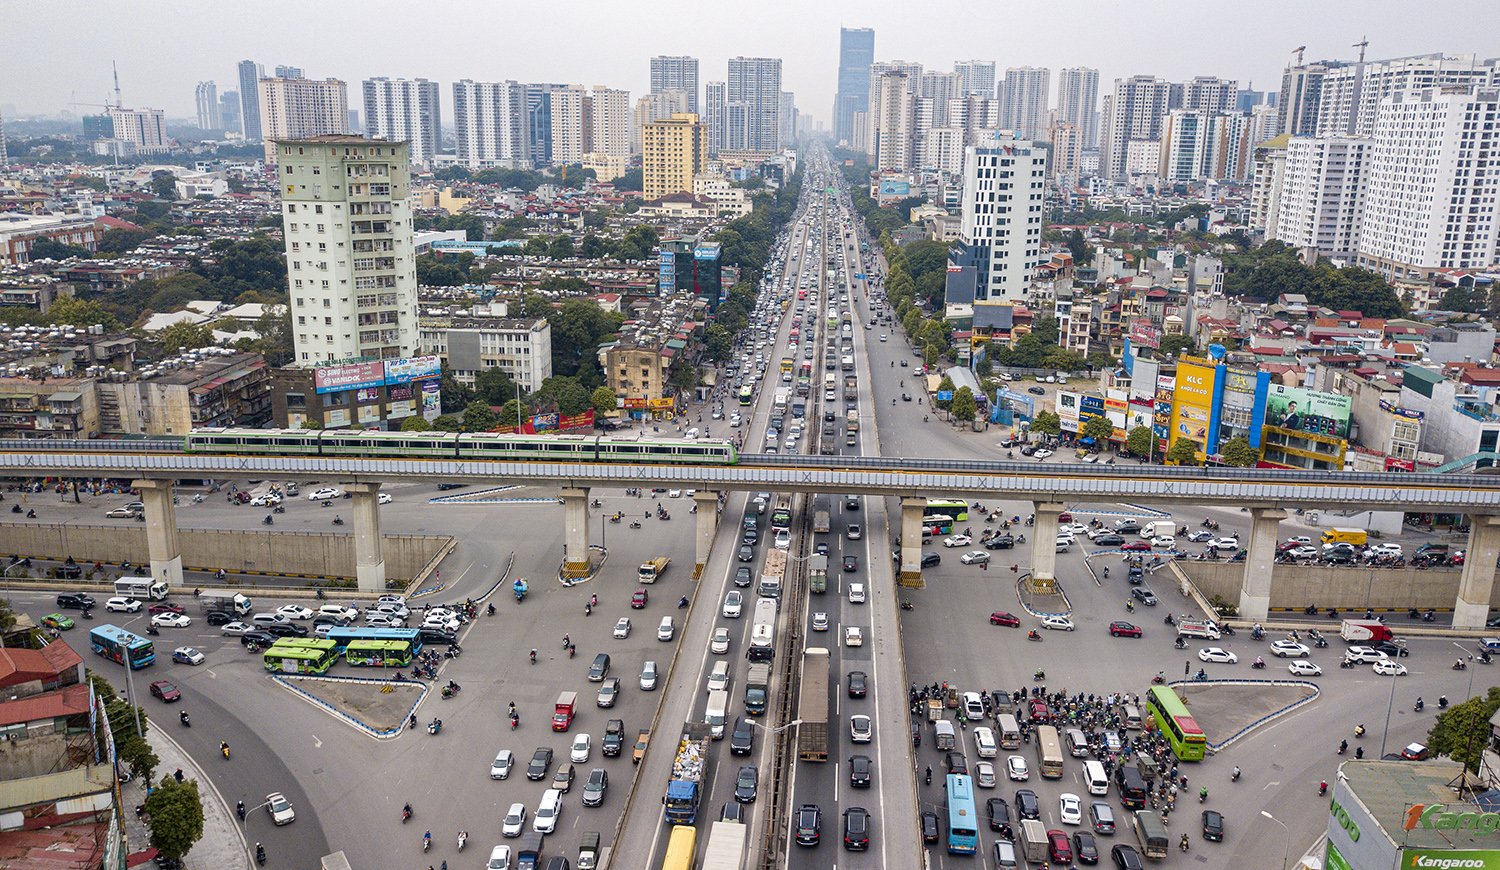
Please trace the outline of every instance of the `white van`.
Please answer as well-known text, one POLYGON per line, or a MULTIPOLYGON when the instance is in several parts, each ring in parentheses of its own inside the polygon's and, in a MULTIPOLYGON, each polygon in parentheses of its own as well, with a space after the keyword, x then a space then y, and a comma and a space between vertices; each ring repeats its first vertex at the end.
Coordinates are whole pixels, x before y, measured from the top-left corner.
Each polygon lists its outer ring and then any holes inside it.
POLYGON ((1088 759, 1083 762, 1085 780, 1090 794, 1102 796, 1107 794, 1109 782, 1102 763, 1093 759, 1088 759))
POLYGON ((544 792, 533 818, 533 831, 546 834, 555 831, 561 805, 561 792, 556 789, 548 789, 544 792))
POLYGON ((1002 747, 1008 749, 1017 749, 1021 744, 1022 738, 1016 717, 1012 714, 1005 713, 996 717, 997 729, 999 733, 999 742, 1002 747))
POLYGON ((252 623, 257 626, 284 624, 288 623, 288 619, 285 615, 278 613, 264 612, 255 614, 251 619, 252 623))
POLYGON ((675 626, 671 616, 664 616, 659 626, 657 635, 659 640, 666 642, 673 640, 675 633, 675 626))
POLYGON ((998 748, 993 731, 987 727, 976 727, 973 732, 977 755, 981 758, 995 758, 998 753, 998 748))
POLYGON ((697 440, 699 436, 699 429, 695 427, 687 429, 685 436, 688 440, 697 440))
POLYGON ((1127 730, 1141 730, 1142 726, 1142 722, 1140 712, 1137 706, 1133 705, 1125 705, 1125 721, 1127 730))
POLYGON ((726 690, 730 679, 728 660, 717 660, 707 680, 707 691, 711 692, 726 690))

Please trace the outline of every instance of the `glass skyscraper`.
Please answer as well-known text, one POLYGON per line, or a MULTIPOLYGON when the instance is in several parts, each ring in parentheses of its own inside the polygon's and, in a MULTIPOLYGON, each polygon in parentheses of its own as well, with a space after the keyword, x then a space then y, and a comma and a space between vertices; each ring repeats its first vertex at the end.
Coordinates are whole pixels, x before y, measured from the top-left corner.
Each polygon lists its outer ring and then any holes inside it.
POLYGON ((834 113, 834 130, 836 140, 853 142, 855 138, 854 113, 867 112, 870 87, 870 68, 874 60, 874 30, 870 28, 841 28, 838 79, 838 88, 835 99, 834 113))

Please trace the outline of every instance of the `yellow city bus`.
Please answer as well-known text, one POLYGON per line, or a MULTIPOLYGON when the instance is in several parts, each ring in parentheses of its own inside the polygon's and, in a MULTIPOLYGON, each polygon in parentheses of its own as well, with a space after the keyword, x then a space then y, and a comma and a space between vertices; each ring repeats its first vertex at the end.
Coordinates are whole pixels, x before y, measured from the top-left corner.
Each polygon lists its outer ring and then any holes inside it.
POLYGON ((352 666, 391 667, 406 667, 412 662, 412 652, 410 644, 399 641, 355 640, 348 643, 345 649, 345 662, 352 666))
POLYGON ((309 674, 325 674, 338 659, 336 644, 331 641, 313 638, 289 638, 280 640, 264 653, 264 666, 267 671, 274 672, 309 674))
POLYGON ((662 870, 693 870, 695 862, 696 828, 684 825, 677 825, 672 828, 664 860, 661 866, 662 870))

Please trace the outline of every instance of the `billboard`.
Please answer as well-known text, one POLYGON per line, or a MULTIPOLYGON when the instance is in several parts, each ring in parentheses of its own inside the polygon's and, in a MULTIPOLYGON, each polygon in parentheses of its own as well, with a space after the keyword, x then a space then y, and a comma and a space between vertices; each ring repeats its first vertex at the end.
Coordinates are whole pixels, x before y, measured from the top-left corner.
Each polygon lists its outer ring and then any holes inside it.
POLYGON ((908 181, 891 179, 881 179, 879 186, 878 197, 882 200, 894 198, 907 198, 910 194, 910 185, 908 181))
POLYGON ((1212 452, 1203 449, 1207 442, 1209 423, 1213 406, 1213 395, 1217 373, 1216 368, 1181 360, 1178 365, 1172 404, 1172 414, 1168 439, 1173 442, 1181 438, 1186 438, 1198 444, 1200 452, 1212 452))
POLYGON ((1160 347, 1161 330, 1146 317, 1134 317, 1131 322, 1129 332, 1129 338, 1132 344, 1137 347, 1145 347, 1155 350, 1160 347))
POLYGON ((1273 384, 1267 397, 1266 418, 1267 424, 1281 428, 1347 439, 1352 411, 1352 397, 1273 384))
POLYGON ((320 367, 314 371, 315 392, 320 393, 335 392, 362 388, 382 386, 386 380, 382 362, 368 362, 343 365, 335 365, 320 367))
POLYGON ((441 373, 441 360, 437 355, 399 359, 385 360, 385 384, 401 384, 439 377, 441 373))

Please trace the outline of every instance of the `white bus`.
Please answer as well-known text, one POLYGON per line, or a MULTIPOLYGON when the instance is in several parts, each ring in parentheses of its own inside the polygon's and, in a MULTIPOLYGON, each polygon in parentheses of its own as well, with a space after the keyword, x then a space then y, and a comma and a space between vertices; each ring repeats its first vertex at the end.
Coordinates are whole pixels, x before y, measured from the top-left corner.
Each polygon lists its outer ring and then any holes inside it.
POLYGON ((114 582, 115 594, 142 600, 162 601, 166 599, 169 589, 168 584, 164 581, 154 579, 150 577, 135 576, 118 579, 114 582))
POLYGON ((774 634, 777 615, 777 603, 775 599, 762 597, 757 600, 754 612, 750 645, 747 651, 747 659, 752 662, 769 661, 774 658, 774 634))

